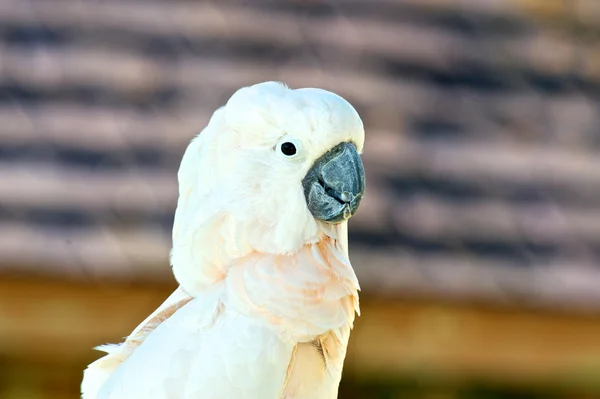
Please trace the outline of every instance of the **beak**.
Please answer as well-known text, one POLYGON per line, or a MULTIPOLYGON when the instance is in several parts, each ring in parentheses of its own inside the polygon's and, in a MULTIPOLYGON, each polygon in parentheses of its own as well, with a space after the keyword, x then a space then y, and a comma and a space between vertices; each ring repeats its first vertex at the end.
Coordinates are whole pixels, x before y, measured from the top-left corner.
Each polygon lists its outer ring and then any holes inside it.
POLYGON ((338 223, 348 219, 356 213, 365 190, 365 178, 363 164, 354 143, 344 142, 334 147, 315 162, 303 180, 304 193, 309 211, 316 219, 331 223, 338 223))

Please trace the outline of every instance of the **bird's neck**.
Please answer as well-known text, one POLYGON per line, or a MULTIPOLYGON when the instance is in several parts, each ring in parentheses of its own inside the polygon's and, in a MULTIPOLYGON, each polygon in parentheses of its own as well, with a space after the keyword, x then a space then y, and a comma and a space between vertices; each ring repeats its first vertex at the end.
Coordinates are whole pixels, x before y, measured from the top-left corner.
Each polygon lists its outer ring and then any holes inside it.
POLYGON ((308 341, 324 333, 352 325, 355 315, 359 311, 358 302, 358 282, 349 261, 343 243, 328 236, 323 236, 318 242, 305 245, 296 253, 285 255, 266 254, 254 252, 238 260, 229 270, 225 279, 225 290, 224 299, 226 306, 230 306, 245 314, 257 317, 284 337, 299 341, 308 341))

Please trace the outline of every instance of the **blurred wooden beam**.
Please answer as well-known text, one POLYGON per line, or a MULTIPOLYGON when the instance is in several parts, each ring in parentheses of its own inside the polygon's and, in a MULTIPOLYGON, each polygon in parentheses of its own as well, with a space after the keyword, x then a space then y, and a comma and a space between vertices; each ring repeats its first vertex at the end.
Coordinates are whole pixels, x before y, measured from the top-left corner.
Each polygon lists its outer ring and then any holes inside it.
MULTIPOLYGON (((443 379, 462 381, 472 379, 510 384, 531 385, 551 382, 584 390, 600 389, 600 383, 596 377, 600 371, 600 315, 584 316, 555 312, 535 313, 516 308, 485 308, 468 304, 435 303, 362 298, 362 315, 357 321, 351 340, 345 372, 350 379, 379 379, 397 376, 434 374, 443 379)), ((163 285, 135 285, 79 284, 71 282, 2 278, 0 283, 0 350, 3 358, 19 362, 32 361, 50 364, 83 365, 101 354, 91 351, 93 346, 108 342, 117 342, 130 331, 169 295, 174 286, 170 281, 163 285)))
POLYGON ((554 312, 534 312, 516 308, 483 307, 471 304, 414 302, 408 301, 385 301, 377 299, 362 300, 362 316, 358 319, 351 339, 345 370, 346 375, 362 380, 390 380, 399 375, 429 376, 435 381, 452 384, 473 381, 519 387, 540 388, 554 387, 580 393, 600 393, 600 314, 585 316, 554 312))
POLYGON ((174 282, 167 280, 164 285, 150 285, 138 286, 126 284, 89 283, 83 284, 54 280, 2 278, 0 282, 0 353, 9 358, 19 358, 32 361, 61 362, 82 362, 98 356, 91 348, 100 344, 111 342, 119 342, 125 336, 166 298, 175 287, 174 282))

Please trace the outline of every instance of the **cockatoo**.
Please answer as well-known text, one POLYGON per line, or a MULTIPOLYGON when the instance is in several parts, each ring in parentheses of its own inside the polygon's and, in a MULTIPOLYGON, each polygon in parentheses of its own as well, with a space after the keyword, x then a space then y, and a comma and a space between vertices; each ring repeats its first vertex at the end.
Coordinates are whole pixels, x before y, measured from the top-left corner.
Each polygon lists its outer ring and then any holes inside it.
POLYGON ((179 194, 172 235, 171 266, 180 287, 120 345, 98 347, 109 354, 87 366, 82 383, 82 399, 192 399, 225 399, 336 398, 350 332, 359 309, 358 295, 359 285, 348 256, 347 221, 357 211, 365 190, 364 168, 360 156, 364 142, 364 126, 356 110, 343 98, 326 90, 311 88, 293 90, 278 82, 266 82, 239 89, 211 118, 207 126, 187 147, 178 172, 179 194))

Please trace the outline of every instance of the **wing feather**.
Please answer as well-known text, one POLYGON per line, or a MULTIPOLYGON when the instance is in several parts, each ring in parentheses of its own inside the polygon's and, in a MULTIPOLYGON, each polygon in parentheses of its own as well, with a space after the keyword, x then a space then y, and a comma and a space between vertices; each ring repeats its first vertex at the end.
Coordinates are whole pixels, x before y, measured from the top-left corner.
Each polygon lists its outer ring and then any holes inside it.
POLYGON ((115 371, 142 343, 160 324, 170 317, 180 308, 192 300, 192 297, 187 294, 181 287, 178 287, 158 308, 141 323, 137 326, 127 338, 124 343, 116 345, 104 345, 94 348, 108 353, 105 356, 90 364, 84 372, 84 376, 82 382, 82 399, 95 398, 99 390, 104 383, 115 371))
POLYGON ((179 398, 185 399, 200 398, 280 398, 285 388, 286 375, 295 344, 281 339, 271 330, 258 321, 223 306, 219 298, 224 290, 220 289, 203 294, 181 307, 177 312, 157 326, 138 348, 131 354, 109 378, 99 391, 97 399, 120 399, 141 398, 156 399, 179 398))

